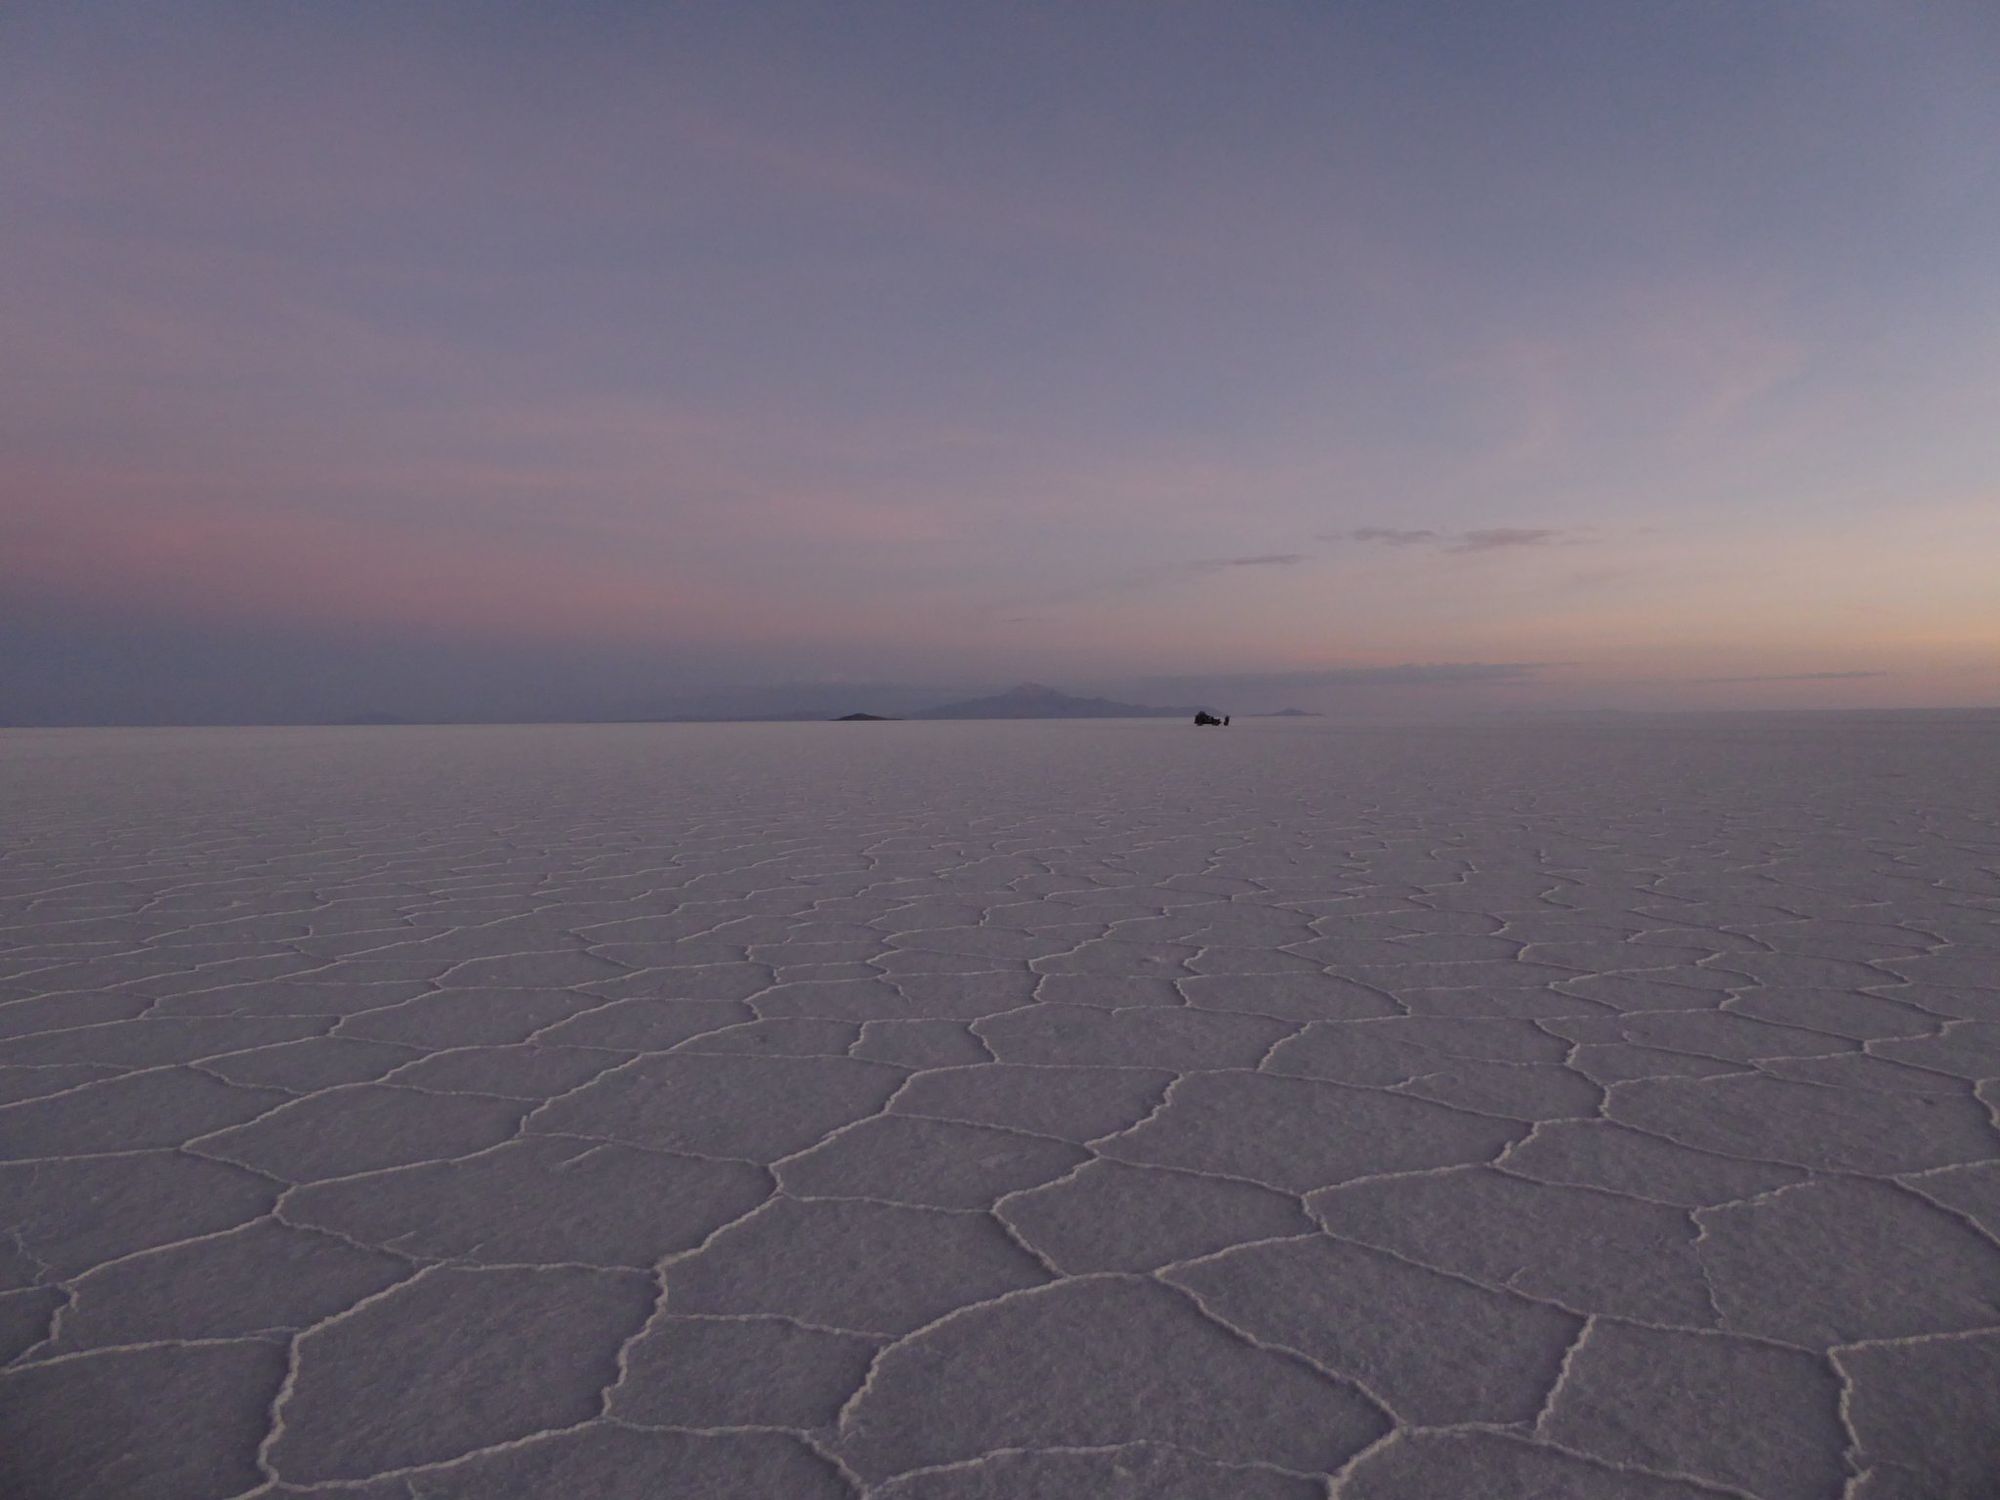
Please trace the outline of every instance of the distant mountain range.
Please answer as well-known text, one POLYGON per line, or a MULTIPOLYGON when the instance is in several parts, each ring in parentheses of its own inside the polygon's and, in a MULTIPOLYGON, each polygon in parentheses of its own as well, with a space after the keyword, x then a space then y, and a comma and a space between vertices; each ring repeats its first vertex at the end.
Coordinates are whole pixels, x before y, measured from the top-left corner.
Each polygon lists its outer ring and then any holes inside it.
POLYGON ((1289 707, 1275 711, 1242 715, 1247 718, 1320 718, 1325 716, 1317 712, 1301 710, 1295 707, 1289 707))
POLYGON ((1137 705, 1099 697, 1076 696, 1042 684, 1022 683, 999 694, 943 704, 914 712, 910 717, 931 720, 1009 719, 1190 718, 1199 710, 1193 705, 1168 707, 1137 705))
MULTIPOLYGON (((675 700, 625 701, 594 712, 548 716, 523 711, 513 722, 793 722, 913 719, 932 720, 1192 719, 1203 705, 1159 706, 1074 694, 1040 683, 1024 682, 999 693, 938 703, 937 699, 950 689, 876 683, 846 684, 801 684, 783 688, 720 690, 675 700), (857 700, 867 708, 856 710, 857 700)), ((394 725, 413 721, 385 711, 351 715, 342 722, 355 725, 394 725)), ((1284 716, 1303 716, 1299 710, 1286 710, 1284 716)))

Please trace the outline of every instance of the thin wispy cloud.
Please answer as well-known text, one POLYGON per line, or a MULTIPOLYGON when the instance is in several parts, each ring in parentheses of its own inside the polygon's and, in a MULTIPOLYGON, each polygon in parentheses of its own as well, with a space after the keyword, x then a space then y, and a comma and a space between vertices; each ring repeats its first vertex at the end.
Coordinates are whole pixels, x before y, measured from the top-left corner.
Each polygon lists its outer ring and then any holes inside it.
POLYGON ((1410 546, 1441 541, 1441 533, 1428 529, 1402 529, 1372 526, 1353 529, 1346 532, 1329 534, 1327 540, 1347 540, 1396 546, 1410 546))
POLYGON ((1455 685, 1529 680, 1565 662, 1441 662, 1339 667, 1262 673, 1256 672, 1149 677, 1140 680, 1145 690, 1154 692, 1279 691, 1339 688, 1455 685))
POLYGON ((1542 546, 1574 539, 1571 533, 1549 528, 1500 527, 1465 531, 1447 549, 1456 552, 1476 552, 1513 548, 1542 546))
POLYGON ((1204 572, 1243 567, 1281 567, 1297 565, 1308 560, 1307 554, 1285 553, 1236 557, 1232 558, 1199 560, 1189 565, 1192 570, 1204 572))
POLYGON ((1507 526, 1450 531, 1367 526, 1326 534, 1323 539, 1401 548, 1426 548, 1453 553, 1473 553, 1579 543, 1588 539, 1584 532, 1556 528, 1507 526))
POLYGON ((1724 684, 1765 684, 1770 683, 1844 681, 1882 678, 1892 675, 1884 670, 1850 670, 1802 673, 1701 677, 1681 680, 1691 683, 1705 685, 1724 684))
POLYGON ((1267 569, 1293 567, 1311 560, 1307 553, 1275 553, 1201 559, 1133 569, 1096 583, 1067 587, 1035 595, 1035 603, 1042 605, 1066 605, 1113 595, 1138 595, 1243 568, 1267 569))

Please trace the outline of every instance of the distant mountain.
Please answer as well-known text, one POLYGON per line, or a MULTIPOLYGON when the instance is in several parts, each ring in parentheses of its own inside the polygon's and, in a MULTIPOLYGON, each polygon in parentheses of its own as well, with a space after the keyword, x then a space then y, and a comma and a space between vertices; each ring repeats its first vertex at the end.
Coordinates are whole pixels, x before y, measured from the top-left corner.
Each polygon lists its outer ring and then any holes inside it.
POLYGON ((1243 715, 1247 718, 1316 718, 1325 717, 1321 713, 1289 707, 1281 710, 1243 715))
POLYGON ((1104 698, 1072 695, 1042 684, 1024 683, 996 695, 948 703, 913 713, 910 717, 933 720, 1016 719, 1191 718, 1198 710, 1195 706, 1179 707, 1140 706, 1104 698))
POLYGON ((874 705, 867 711, 882 717, 903 717, 964 690, 952 682, 916 685, 850 681, 834 683, 784 683, 699 689, 629 698, 599 705, 590 716, 614 722, 700 722, 829 721, 853 711, 857 702, 874 705))
POLYGON ((894 722, 893 716, 878 715, 864 712, 855 712, 838 717, 834 722, 894 722))

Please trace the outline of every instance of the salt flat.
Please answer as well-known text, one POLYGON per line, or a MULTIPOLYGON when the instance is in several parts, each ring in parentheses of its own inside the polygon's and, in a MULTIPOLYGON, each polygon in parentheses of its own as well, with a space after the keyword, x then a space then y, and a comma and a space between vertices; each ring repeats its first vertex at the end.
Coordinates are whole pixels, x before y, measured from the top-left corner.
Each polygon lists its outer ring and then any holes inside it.
POLYGON ((0 1214, 12 1232, 0 1256, 0 1488, 16 1500, 206 1496, 637 1497, 1571 1497, 1925 1500, 1996 1493, 2000 1443, 2000 718, 1989 715, 1642 718, 1397 731, 1243 721, 1222 732, 1166 722, 11 732, 0 736, 0 1214))

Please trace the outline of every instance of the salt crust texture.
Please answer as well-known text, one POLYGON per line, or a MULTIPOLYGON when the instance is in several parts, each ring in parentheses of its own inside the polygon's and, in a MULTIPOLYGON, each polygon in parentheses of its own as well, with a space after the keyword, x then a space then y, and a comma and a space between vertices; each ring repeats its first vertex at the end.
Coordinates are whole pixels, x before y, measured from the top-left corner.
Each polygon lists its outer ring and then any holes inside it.
POLYGON ((1690 718, 1396 731, 1253 723, 1210 734, 1167 723, 27 732, 0 735, 0 1219, 0 1488, 16 1500, 208 1497, 1023 1497, 1935 1500, 2000 1493, 2000 720, 1937 715, 1690 718))

